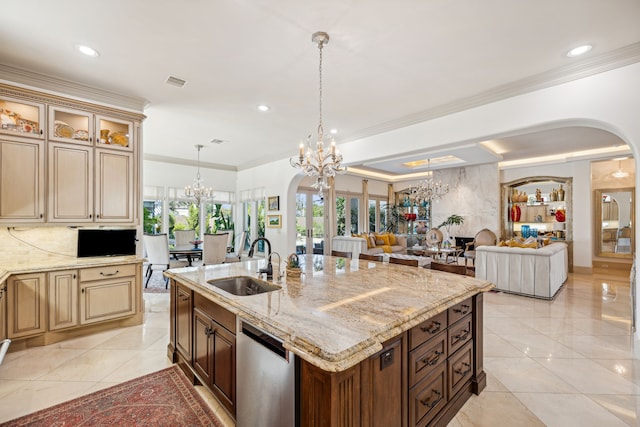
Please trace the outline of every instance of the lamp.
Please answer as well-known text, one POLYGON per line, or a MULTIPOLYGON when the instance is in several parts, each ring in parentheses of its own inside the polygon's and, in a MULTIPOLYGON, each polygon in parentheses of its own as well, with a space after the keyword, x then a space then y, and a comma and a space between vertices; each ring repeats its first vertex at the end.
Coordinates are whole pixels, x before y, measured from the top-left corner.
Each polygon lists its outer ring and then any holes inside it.
POLYGON ((329 43, 329 35, 324 32, 315 32, 312 36, 312 41, 317 44, 319 51, 319 123, 317 131, 317 139, 315 151, 311 146, 311 134, 307 137, 306 152, 305 145, 301 142, 299 148, 299 155, 298 159, 290 158, 290 163, 293 167, 301 169, 305 175, 318 177, 312 187, 318 190, 319 195, 322 196, 323 191, 330 187, 326 178, 340 174, 344 174, 348 169, 340 164, 343 159, 341 154, 336 149, 335 142, 332 138, 329 152, 325 154, 324 143, 324 132, 322 118, 322 50, 325 44, 329 43))
POLYGON ((198 207, 200 204, 202 199, 213 198, 213 189, 204 186, 204 182, 200 174, 200 151, 204 146, 199 144, 195 146, 198 152, 197 169, 197 173, 194 182, 193 186, 187 185, 184 190, 186 196, 189 197, 194 198, 198 207))
POLYGON ((410 188, 410 193, 409 197, 419 203, 424 202, 428 202, 439 199, 443 196, 448 193, 449 189, 448 185, 443 184, 441 180, 435 181, 433 178, 433 172, 429 170, 430 164, 430 160, 429 158, 427 168, 429 171, 429 178, 419 182, 415 188, 410 188))
POLYGON ((618 170, 612 173, 612 176, 615 178, 624 178, 629 176, 629 174, 628 172, 624 172, 621 167, 621 161, 619 161, 619 165, 618 170))

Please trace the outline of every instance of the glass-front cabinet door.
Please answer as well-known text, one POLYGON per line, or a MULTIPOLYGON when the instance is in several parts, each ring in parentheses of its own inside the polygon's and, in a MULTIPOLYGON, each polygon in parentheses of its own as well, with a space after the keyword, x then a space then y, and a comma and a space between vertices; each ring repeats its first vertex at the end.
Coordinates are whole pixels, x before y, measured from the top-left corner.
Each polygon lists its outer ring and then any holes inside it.
POLYGON ((86 145, 93 145, 93 114, 82 111, 49 106, 49 123, 48 130, 49 140, 86 145))
POLYGON ((32 103, 7 97, 0 97, 0 133, 17 136, 36 138, 43 139, 44 135, 44 105, 40 104, 32 103))
POLYGON ((96 140, 98 145, 104 148, 111 148, 132 151, 133 149, 132 145, 133 123, 131 122, 103 116, 96 116, 96 140))

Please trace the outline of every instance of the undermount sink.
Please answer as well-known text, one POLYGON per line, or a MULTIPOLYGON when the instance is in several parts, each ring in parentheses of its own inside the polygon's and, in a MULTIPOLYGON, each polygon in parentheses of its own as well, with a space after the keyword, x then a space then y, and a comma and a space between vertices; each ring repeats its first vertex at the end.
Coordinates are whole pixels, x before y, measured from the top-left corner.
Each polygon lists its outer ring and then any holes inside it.
POLYGON ((209 280, 208 283, 234 295, 241 296, 246 296, 269 292, 282 289, 280 287, 251 277, 241 276, 242 277, 237 277, 209 280))

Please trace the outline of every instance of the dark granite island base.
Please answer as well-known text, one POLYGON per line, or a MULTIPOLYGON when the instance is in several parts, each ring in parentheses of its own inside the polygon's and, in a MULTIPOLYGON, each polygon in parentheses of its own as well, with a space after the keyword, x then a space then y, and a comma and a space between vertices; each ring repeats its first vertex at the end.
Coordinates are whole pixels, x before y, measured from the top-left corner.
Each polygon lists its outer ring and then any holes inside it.
POLYGON ((236 319, 248 320, 282 340, 286 348, 296 355, 296 426, 411 426, 446 425, 473 393, 479 394, 486 385, 482 349, 483 292, 493 288, 490 283, 462 276, 403 266, 309 255, 305 259, 305 273, 301 279, 290 279, 282 284, 282 289, 264 294, 240 297, 226 293, 206 282, 220 278, 253 275, 260 263, 255 261, 245 263, 174 270, 166 274, 172 279, 169 357, 180 365, 194 380, 208 386, 233 417, 243 409, 235 405, 235 348, 236 319))

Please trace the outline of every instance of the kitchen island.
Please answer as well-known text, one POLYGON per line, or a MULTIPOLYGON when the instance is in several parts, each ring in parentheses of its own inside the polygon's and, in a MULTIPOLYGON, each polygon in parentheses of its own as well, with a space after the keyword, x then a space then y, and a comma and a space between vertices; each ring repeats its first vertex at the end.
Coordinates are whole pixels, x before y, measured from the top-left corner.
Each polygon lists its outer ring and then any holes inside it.
POLYGON ((303 275, 299 278, 284 278, 277 290, 249 296, 237 296, 222 290, 207 282, 230 277, 257 276, 256 271, 264 266, 265 260, 170 270, 165 273, 171 280, 171 325, 169 355, 194 381, 207 385, 233 417, 244 408, 236 407, 236 354, 235 339, 242 321, 254 325, 282 341, 284 348, 296 355, 296 424, 338 426, 382 425, 387 426, 446 424, 473 393, 479 394, 486 384, 482 360, 482 293, 494 287, 491 283, 464 276, 390 264, 315 255, 301 257, 303 275))

